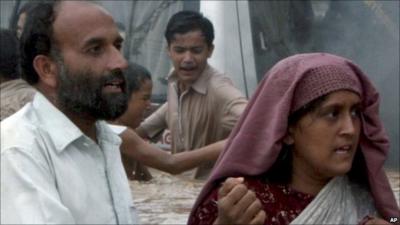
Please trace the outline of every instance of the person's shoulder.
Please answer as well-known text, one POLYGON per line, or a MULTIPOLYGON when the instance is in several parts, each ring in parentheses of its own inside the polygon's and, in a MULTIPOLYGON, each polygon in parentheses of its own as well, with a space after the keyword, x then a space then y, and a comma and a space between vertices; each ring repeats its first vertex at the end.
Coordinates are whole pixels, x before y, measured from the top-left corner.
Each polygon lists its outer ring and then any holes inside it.
POLYGON ((29 102, 33 101, 36 91, 37 93, 36 89, 21 79, 14 80, 8 81, 1 84, 1 90, 0 94, 1 98, 1 118, 3 119, 13 114, 20 109, 29 102))
POLYGON ((32 102, 35 92, 18 92, 20 93, 15 93, 12 95, 5 96, 1 95, 1 110, 0 108, 1 114, 1 118, 3 119, 15 113, 25 106, 27 103, 32 102))
POLYGON ((207 69, 208 75, 209 73, 209 79, 208 83, 209 87, 210 88, 217 91, 220 89, 222 89, 222 91, 226 91, 226 89, 237 89, 234 85, 233 81, 232 80, 228 74, 222 72, 211 66, 210 65, 207 69))
POLYGON ((8 81, 0 84, 2 92, 1 95, 4 96, 2 95, 8 96, 6 95, 25 94, 35 94, 37 90, 32 86, 25 81, 21 79, 16 79, 8 81))
POLYGON ((209 75, 210 79, 209 80, 210 84, 216 85, 221 84, 228 84, 233 85, 233 83, 231 79, 228 75, 229 74, 224 73, 213 67, 209 66, 207 69, 207 71, 209 75))
POLYGON ((220 101, 231 101, 235 99, 245 99, 245 97, 243 93, 236 87, 235 86, 230 78, 225 74, 220 73, 222 74, 217 74, 210 79, 208 90, 210 95, 214 96, 212 97, 220 101))
POLYGON ((23 107, 12 115, 1 121, 1 129, 15 129, 19 126, 31 126, 36 120, 36 119, 32 112, 32 107, 31 103, 29 103, 23 107))
POLYGON ((1 139, 1 152, 6 151, 6 149, 18 148, 25 149, 32 149, 38 142, 37 140, 40 136, 36 118, 32 113, 30 109, 30 103, 20 110, 5 119, 1 121, 0 125, 1 133, 0 131, 1 139))

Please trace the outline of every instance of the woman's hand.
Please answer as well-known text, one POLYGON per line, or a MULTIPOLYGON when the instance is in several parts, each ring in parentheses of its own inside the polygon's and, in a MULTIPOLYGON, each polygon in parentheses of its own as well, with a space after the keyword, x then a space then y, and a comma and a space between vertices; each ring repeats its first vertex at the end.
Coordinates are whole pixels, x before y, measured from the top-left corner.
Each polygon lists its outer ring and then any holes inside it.
POLYGON ((248 189, 243 183, 244 179, 242 177, 238 178, 228 178, 223 184, 218 193, 218 216, 213 225, 220 224, 264 224, 265 219, 266 215, 262 208, 261 202, 257 198, 254 192, 248 189))

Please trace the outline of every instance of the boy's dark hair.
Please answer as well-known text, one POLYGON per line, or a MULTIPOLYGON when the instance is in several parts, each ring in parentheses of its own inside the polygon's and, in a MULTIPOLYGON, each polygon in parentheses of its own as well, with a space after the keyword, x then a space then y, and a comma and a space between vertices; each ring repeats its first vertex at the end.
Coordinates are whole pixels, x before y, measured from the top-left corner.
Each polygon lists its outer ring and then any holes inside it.
POLYGON ((128 95, 131 96, 132 92, 134 92, 139 91, 144 81, 149 80, 151 81, 151 75, 149 71, 144 67, 138 64, 134 63, 129 63, 128 68, 124 71, 126 79, 128 95))
POLYGON ((19 59, 18 48, 18 40, 15 34, 12 30, 6 29, 1 29, 0 32, 0 75, 2 78, 9 79, 16 79, 19 77, 18 64, 19 59))
POLYGON ((22 78, 30 84, 34 84, 38 82, 39 77, 33 66, 33 62, 34 58, 38 55, 54 56, 57 51, 54 40, 53 35, 53 23, 55 19, 55 7, 60 2, 52 1, 48 2, 39 3, 32 8, 28 16, 21 38, 21 58, 22 78))
POLYGON ((169 21, 166 28, 165 35, 168 45, 170 45, 174 38, 174 34, 184 34, 188 32, 196 30, 200 30, 203 34, 205 38, 206 42, 209 47, 212 46, 214 38, 214 31, 213 26, 210 20, 203 16, 201 13, 193 11, 180 11, 172 16, 169 21))

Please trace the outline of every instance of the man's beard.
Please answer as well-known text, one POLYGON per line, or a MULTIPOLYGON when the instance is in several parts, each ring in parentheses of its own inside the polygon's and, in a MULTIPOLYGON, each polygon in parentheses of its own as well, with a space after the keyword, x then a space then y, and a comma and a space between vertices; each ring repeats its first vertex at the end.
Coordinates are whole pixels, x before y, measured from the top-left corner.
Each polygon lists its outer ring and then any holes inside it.
POLYGON ((128 95, 126 89, 126 84, 124 76, 121 70, 115 70, 109 73, 99 76, 88 70, 83 70, 76 73, 72 74, 64 63, 60 63, 60 73, 58 81, 59 85, 57 94, 58 102, 63 109, 76 114, 88 115, 99 120, 113 120, 119 117, 126 111, 128 103, 128 95), (103 90, 106 84, 113 80, 119 80, 123 81, 123 85, 119 88, 123 91, 119 93, 103 93, 103 90))

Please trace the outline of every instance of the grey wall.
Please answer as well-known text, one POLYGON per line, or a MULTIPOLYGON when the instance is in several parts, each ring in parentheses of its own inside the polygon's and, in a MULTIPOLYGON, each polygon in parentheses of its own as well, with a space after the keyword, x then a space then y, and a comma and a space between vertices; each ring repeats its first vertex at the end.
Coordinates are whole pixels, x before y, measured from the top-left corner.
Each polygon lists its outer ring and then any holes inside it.
POLYGON ((252 30, 257 74, 260 80, 266 71, 279 60, 295 53, 323 51, 343 56, 351 59, 358 64, 374 83, 381 94, 381 104, 380 109, 381 117, 389 135, 391 144, 390 153, 386 166, 399 169, 399 71, 399 1, 303 1, 250 1, 250 13, 252 21, 252 30))

